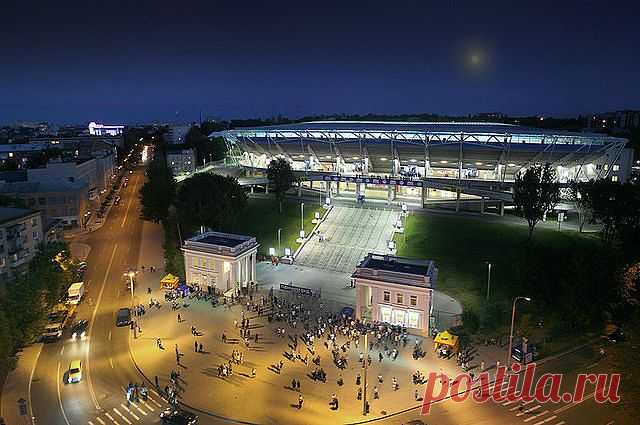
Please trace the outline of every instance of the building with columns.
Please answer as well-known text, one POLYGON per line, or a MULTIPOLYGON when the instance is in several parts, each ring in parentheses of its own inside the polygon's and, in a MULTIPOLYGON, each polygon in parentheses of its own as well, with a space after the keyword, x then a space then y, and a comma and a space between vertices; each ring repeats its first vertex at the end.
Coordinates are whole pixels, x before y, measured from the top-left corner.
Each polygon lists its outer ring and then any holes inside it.
POLYGON ((256 282, 256 258, 259 245, 255 237, 210 231, 203 233, 185 241, 182 247, 185 263, 186 281, 190 284, 194 283, 203 286, 209 286, 223 292, 249 286, 250 282, 256 282))
POLYGON ((393 256, 369 253, 356 268, 352 275, 356 288, 356 318, 369 321, 389 323, 395 325, 401 325, 416 333, 428 333, 431 327, 430 323, 433 307, 433 290, 437 280, 438 270, 432 260, 419 260, 393 256))

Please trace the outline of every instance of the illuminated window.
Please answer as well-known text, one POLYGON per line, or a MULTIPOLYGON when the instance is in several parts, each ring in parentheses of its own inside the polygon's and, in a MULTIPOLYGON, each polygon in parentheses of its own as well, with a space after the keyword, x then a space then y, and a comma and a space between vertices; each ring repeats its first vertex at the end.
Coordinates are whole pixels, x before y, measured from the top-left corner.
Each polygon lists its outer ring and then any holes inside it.
POLYGON ((392 311, 391 308, 387 307, 381 307, 380 310, 380 320, 383 322, 387 322, 387 323, 391 322, 391 315, 392 311))
POLYGON ((391 292, 385 291, 384 292, 383 298, 385 302, 390 302, 390 293, 391 292))
POLYGON ((611 181, 613 182, 617 182, 618 180, 618 176, 615 176, 615 175, 611 177, 611 181))
POLYGON ((419 326, 419 322, 420 314, 417 312, 410 312, 412 311, 408 312, 408 327, 413 328, 418 328, 419 326))
POLYGON ((417 304, 417 296, 411 296, 410 299, 410 305, 412 306, 416 306, 417 304))
POLYGON ((619 171, 620 168, 618 164, 614 164, 616 165, 613 165, 613 171, 615 172, 619 171))
POLYGON ((397 303, 399 304, 403 304, 403 294, 401 293, 397 293, 397 303))

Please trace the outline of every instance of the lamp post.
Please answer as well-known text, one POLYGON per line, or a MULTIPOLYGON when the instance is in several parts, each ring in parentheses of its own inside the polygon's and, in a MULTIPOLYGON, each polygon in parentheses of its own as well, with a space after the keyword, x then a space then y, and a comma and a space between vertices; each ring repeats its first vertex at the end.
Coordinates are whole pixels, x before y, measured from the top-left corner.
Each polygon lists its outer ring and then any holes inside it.
POLYGON ((281 247, 281 228, 279 228, 277 232, 278 244, 278 253, 280 253, 281 247))
POLYGON ((489 301, 490 291, 490 287, 491 271, 492 263, 490 262, 486 262, 487 266, 488 265, 487 284, 486 300, 489 301))
MULTIPOLYGON (((133 279, 135 275, 135 271, 131 270, 124 274, 129 277, 130 286, 131 298, 131 309, 133 313, 135 311, 134 306, 134 283, 133 279)), ((137 328, 137 323, 134 323, 134 328, 133 326, 134 334, 134 338, 138 337, 137 336, 136 332, 137 328)))
POLYGON ((532 299, 528 297, 519 296, 514 298, 512 310, 512 315, 510 333, 509 341, 509 345, 506 363, 507 369, 510 365, 511 356, 513 337, 514 327, 515 315, 516 305, 519 300, 524 300, 528 302, 532 299))
POLYGON ((365 330, 364 339, 364 350, 363 365, 364 369, 363 378, 363 385, 362 389, 363 395, 363 415, 367 415, 366 403, 367 405, 367 397, 366 393, 367 387, 367 377, 368 343, 368 331, 365 330))
POLYGON ((301 202, 301 230, 304 230, 304 202, 301 202))

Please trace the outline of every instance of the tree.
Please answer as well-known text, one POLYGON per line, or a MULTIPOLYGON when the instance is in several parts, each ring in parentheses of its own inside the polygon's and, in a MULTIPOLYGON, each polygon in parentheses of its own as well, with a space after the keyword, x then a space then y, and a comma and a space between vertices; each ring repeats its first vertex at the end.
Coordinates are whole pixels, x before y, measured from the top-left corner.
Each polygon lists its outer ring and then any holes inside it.
POLYGON ((167 165, 162 155, 157 155, 147 168, 147 180, 140 190, 142 206, 142 214, 145 219, 157 222, 167 219, 169 212, 169 207, 175 198, 176 188, 176 183, 171 170, 167 165))
POLYGON ((215 137, 211 139, 207 136, 209 130, 193 125, 185 137, 185 145, 192 148, 196 151, 198 165, 208 161, 216 161, 222 159, 226 156, 227 148, 223 138, 219 137, 215 137))
POLYGON ((523 173, 519 174, 516 178, 514 186, 514 203, 518 212, 527 220, 529 229, 528 239, 530 242, 536 224, 543 218, 545 213, 553 209, 558 202, 560 194, 559 185, 555 180, 556 174, 549 164, 545 164, 544 166, 536 165, 530 167, 523 173))
POLYGON ((268 166, 267 172, 267 176, 270 184, 273 188, 273 190, 279 202, 279 210, 282 214, 282 203, 285 194, 292 186, 296 179, 293 174, 293 171, 288 161, 283 158, 278 158, 271 161, 268 166))
POLYGON ((572 199, 578 212, 578 216, 579 232, 582 232, 585 224, 589 222, 593 219, 593 194, 594 180, 589 180, 591 181, 581 182, 575 181, 571 182, 570 190, 572 199))
POLYGON ((197 229, 200 225, 217 230, 227 230, 232 228, 238 215, 242 213, 247 204, 247 195, 239 184, 236 178, 214 174, 200 173, 185 180, 180 187, 176 199, 176 210, 181 223, 191 229, 197 229))

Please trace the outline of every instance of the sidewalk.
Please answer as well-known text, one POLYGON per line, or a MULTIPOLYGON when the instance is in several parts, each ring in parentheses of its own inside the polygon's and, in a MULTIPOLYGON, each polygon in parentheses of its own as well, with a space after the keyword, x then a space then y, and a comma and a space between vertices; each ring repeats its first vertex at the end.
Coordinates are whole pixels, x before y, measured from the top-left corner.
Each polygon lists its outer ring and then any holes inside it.
POLYGON ((10 371, 2 389, 0 409, 0 417, 3 418, 8 425, 14 425, 31 424, 30 387, 31 376, 35 367, 43 345, 42 343, 36 343, 26 347, 21 351, 17 353, 18 359, 16 369, 10 371), (27 416, 20 416, 18 400, 22 398, 27 401, 27 416))

